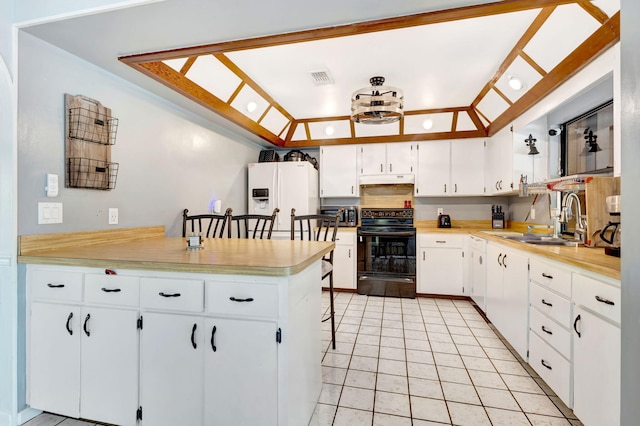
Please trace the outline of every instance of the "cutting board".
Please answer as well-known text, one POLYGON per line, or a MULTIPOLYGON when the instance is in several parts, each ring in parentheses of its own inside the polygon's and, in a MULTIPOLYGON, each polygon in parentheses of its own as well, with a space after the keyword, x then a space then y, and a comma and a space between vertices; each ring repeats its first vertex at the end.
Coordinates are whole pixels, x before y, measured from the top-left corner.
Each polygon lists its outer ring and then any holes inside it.
POLYGON ((607 213, 605 201, 607 196, 616 195, 620 195, 620 177, 594 177, 585 184, 585 209, 587 216, 587 245, 591 247, 607 247, 611 246, 600 238, 599 233, 606 225, 612 217, 607 213))

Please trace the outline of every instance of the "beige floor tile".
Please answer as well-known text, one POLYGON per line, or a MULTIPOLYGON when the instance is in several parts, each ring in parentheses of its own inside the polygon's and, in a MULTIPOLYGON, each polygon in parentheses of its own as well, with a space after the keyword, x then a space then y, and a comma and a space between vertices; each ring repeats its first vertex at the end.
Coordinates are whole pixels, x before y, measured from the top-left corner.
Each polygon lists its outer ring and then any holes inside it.
POLYGON ((431 341, 430 344, 432 352, 449 353, 453 354, 457 354, 458 353, 457 346, 453 343, 441 342, 431 341))
POLYGON ((442 400, 433 399, 411 396, 410 399, 411 409, 413 418, 426 420, 445 423, 450 423, 450 418, 446 403, 442 400))
POLYGON ((372 372, 351 369, 347 372, 344 384, 345 386, 361 388, 370 389, 375 389, 376 381, 376 373, 372 372))
POLYGON ((449 326, 447 327, 450 334, 452 335, 473 336, 473 335, 470 328, 469 329, 466 325, 464 326, 449 326))
POLYGON ((393 337, 383 336, 380 339, 380 346, 383 347, 389 347, 400 348, 404 349, 405 347, 405 343, 404 338, 397 337, 393 337))
POLYGON ((402 314, 400 313, 391 313, 387 312, 387 308, 386 307, 383 313, 383 321, 397 321, 402 322, 402 314))
POLYGON ((479 387, 475 387, 483 406, 511 410, 520 411, 520 408, 510 391, 498 389, 479 387))
POLYGON ((442 366, 438 366, 437 369, 440 381, 444 382, 448 382, 464 384, 472 384, 469 374, 467 370, 463 368, 459 368, 442 366))
POLYGON ((452 338, 455 344, 458 345, 463 345, 480 346, 478 342, 474 336, 460 335, 452 334, 452 338))
POLYGON ((379 336, 381 335, 381 327, 379 326, 373 326, 361 325, 359 329, 359 333, 362 334, 366 334, 370 335, 379 336))
POLYGON ((413 340, 405 338, 405 348, 409 349, 427 351, 431 351, 431 346, 427 340, 413 340))
POLYGON ((531 377, 527 372, 522 366, 519 362, 498 360, 492 360, 493 364, 497 371, 502 374, 518 375, 520 376, 531 377))
POLYGON ((549 398, 545 395, 540 395, 516 392, 512 392, 514 397, 522 409, 525 413, 538 414, 557 417, 562 417, 562 414, 549 398))
POLYGON ((339 385, 343 385, 348 369, 338 368, 322 365, 322 377, 323 383, 326 383, 339 385))
POLYGON ((317 404, 314 411, 312 418, 308 426, 332 426, 336 411, 337 406, 331 405, 321 404, 317 404))
POLYGON ((412 377, 408 377, 409 383, 410 395, 415 396, 427 398, 438 399, 444 399, 444 395, 442 389, 441 382, 437 380, 431 380, 412 377))
POLYGON ((432 352, 428 351, 416 350, 408 348, 407 347, 406 352, 407 362, 425 363, 430 364, 435 364, 435 360, 434 360, 432 352))
POLYGON ((354 343, 346 342, 339 342, 339 344, 336 340, 336 350, 335 348, 334 350, 332 346, 328 348, 328 352, 331 353, 342 354, 351 356, 354 347, 354 343))
POLYGON ((458 402, 468 404, 480 405, 480 400, 473 385, 469 385, 449 382, 442 382, 443 393, 446 401, 458 402))
POLYGON ((413 426, 434 426, 451 425, 451 423, 448 423, 434 422, 423 420, 413 418, 413 426))
POLYGON ((382 346, 379 352, 379 358, 384 359, 388 359, 402 361, 406 361, 406 354, 404 348, 398 348, 382 346))
POLYGON ((404 329, 407 330, 422 331, 426 331, 425 326, 423 323, 411 322, 405 322, 404 325, 404 329))
POLYGON ((426 331, 416 330, 404 330, 404 334, 405 340, 427 341, 428 340, 426 331))
POLYGON ((571 423, 566 418, 554 417, 532 414, 527 414, 527 415, 533 426, 571 426, 571 423))
POLYGON ((360 316, 352 316, 344 315, 340 323, 343 324, 353 324, 360 325, 360 324, 362 320, 361 314, 360 316))
POLYGON ((372 411, 374 404, 374 397, 375 391, 371 389, 366 389, 344 386, 340 398, 338 406, 362 410, 372 411))
POLYGON ((486 410, 488 414, 490 419, 495 426, 529 426, 531 425, 525 414, 520 411, 512 411, 494 408, 486 407, 486 410))
POLYGON ((365 411, 347 408, 348 407, 338 407, 333 425, 334 426, 370 426, 372 423, 373 413, 369 411, 365 411))
POLYGON ((377 358, 379 354, 379 346, 375 345, 355 344, 353 351, 353 356, 360 356, 373 357, 377 358))
POLYGON ((505 345, 501 340, 497 338, 481 337, 476 337, 481 346, 487 348, 491 348, 506 349, 505 345))
POLYGON ((494 360, 516 361, 516 359, 513 355, 508 349, 504 348, 491 348, 485 347, 484 350, 488 357, 494 360))
POLYGON ((380 391, 376 391, 375 396, 375 406, 374 411, 386 414, 407 417, 411 415, 409 397, 407 394, 400 394, 380 391))
POLYGON ((451 337, 448 333, 442 333, 428 332, 428 337, 430 342, 433 343, 439 342, 440 343, 448 343, 452 344, 453 343, 453 339, 451 337))
POLYGON ((434 352, 433 354, 436 366, 442 366, 458 368, 464 368, 464 365, 460 356, 456 354, 451 354, 434 352))
POLYGON ((510 390, 513 391, 523 392, 527 393, 544 394, 544 391, 538 385, 535 380, 530 377, 510 375, 506 374, 501 375, 502 379, 510 390))
MULTIPOLYGON (((403 376, 407 376, 407 363, 403 361, 390 360, 386 359, 380 359, 378 365, 378 372, 380 373, 394 375, 403 376)), ((426 365, 425 363, 420 365, 426 365)))
POLYGON ((379 373, 377 376, 376 384, 375 385, 377 391, 389 392, 403 394, 409 394, 408 381, 406 376, 391 375, 379 373))
POLYGON ((429 323, 424 325, 427 332, 440 333, 448 333, 449 329, 446 325, 442 324, 433 324, 429 323))
POLYGON ((327 353, 322 361, 322 365, 331 367, 344 368, 348 368, 351 356, 346 354, 332 353, 327 353))
MULTIPOLYGON (((462 356, 462 360, 466 368, 470 370, 478 370, 482 371, 495 372, 496 370, 493 365, 491 361, 487 358, 483 358, 470 356, 462 356)), ((460 349, 460 347, 457 348, 460 349)))
POLYGON ((356 324, 345 323, 343 322, 337 327, 336 331, 338 332, 349 333, 358 333, 360 326, 356 324))
POLYGON ((383 317, 382 327, 385 328, 403 329, 403 325, 402 321, 386 319, 383 317))
POLYGON ((360 324, 366 326, 370 326, 381 327, 382 325, 382 320, 377 318, 373 318, 365 317, 361 320, 360 324))
POLYGON ((481 371, 477 370, 469 370, 468 373, 475 386, 487 387, 491 388, 507 390, 508 388, 501 377, 498 373, 481 371))
POLYGON ((404 332, 402 328, 394 328, 384 327, 383 325, 381 332, 381 336, 388 337, 400 338, 404 338, 404 332))
POLYGON ((357 344, 379 345, 381 339, 380 336, 375 335, 359 334, 358 335, 355 342, 357 344))
POLYGON ((333 405, 338 405, 338 404, 342 390, 342 385, 326 384, 326 383, 322 385, 322 388, 318 403, 333 405))
POLYGON ((433 380, 438 380, 438 373, 435 365, 426 364, 420 363, 407 362, 407 373, 409 377, 414 377, 433 380))
POLYGON ((451 418, 453 424, 461 426, 492 426, 484 407, 464 404, 453 402, 448 402, 447 404, 451 418))
POLYGON ((357 334, 351 333, 346 333, 336 332, 336 341, 339 342, 343 342, 352 343, 356 342, 357 336, 357 334))
POLYGON ((407 417, 402 417, 385 414, 376 412, 373 419, 373 426, 412 426, 411 418, 407 417))
POLYGON ((374 358, 358 356, 352 356, 351 361, 349 368, 352 369, 366 371, 377 372, 378 364, 378 359, 374 358))

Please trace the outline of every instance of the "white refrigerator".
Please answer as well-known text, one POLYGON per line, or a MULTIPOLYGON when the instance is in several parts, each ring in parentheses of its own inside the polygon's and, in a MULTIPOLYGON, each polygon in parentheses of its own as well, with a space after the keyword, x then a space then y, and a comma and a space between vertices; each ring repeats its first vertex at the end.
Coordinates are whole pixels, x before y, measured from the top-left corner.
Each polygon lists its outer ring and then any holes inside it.
POLYGON ((296 215, 318 214, 319 205, 318 172, 311 163, 304 161, 290 161, 288 162, 274 162, 252 163, 248 164, 248 213, 270 215, 276 207, 280 209, 274 228, 273 239, 290 239, 291 208, 296 208, 296 215))

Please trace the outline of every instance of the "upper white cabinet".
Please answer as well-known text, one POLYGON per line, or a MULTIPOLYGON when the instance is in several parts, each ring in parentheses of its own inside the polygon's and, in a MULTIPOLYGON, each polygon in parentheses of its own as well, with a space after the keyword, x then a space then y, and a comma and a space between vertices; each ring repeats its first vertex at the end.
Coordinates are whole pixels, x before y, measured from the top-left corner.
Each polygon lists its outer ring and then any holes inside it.
POLYGON ((509 193, 518 188, 513 182, 513 133, 511 127, 507 126, 501 130, 488 140, 485 152, 485 168, 486 172, 485 179, 485 185, 487 189, 487 195, 493 195, 509 193))
POLYGON ((381 144, 372 144, 360 145, 360 175, 367 175, 390 174, 399 174, 414 173, 415 143, 393 143, 381 144))
POLYGON ((462 139, 453 141, 445 140, 422 142, 418 144, 418 170, 415 188, 415 196, 449 196, 484 195, 484 139, 462 139))
POLYGON ((358 145, 345 145, 341 146, 328 146, 320 148, 320 197, 359 197, 358 172, 357 160, 358 158, 358 145))

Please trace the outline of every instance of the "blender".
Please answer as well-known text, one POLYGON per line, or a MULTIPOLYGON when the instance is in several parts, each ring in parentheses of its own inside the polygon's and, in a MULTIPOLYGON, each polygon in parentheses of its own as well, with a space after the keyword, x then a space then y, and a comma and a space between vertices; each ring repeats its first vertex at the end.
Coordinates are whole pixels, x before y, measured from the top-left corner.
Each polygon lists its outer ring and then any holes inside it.
POLYGON ((606 196, 606 211, 610 214, 610 219, 607 225, 600 231, 600 236, 603 241, 611 245, 610 247, 605 247, 605 254, 620 257, 620 237, 621 231, 620 227, 621 223, 620 210, 620 195, 606 196))

